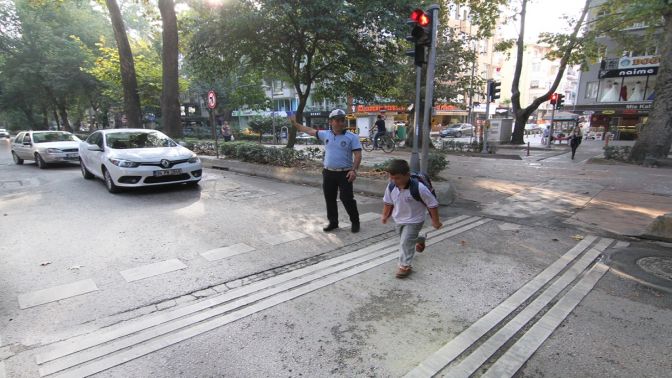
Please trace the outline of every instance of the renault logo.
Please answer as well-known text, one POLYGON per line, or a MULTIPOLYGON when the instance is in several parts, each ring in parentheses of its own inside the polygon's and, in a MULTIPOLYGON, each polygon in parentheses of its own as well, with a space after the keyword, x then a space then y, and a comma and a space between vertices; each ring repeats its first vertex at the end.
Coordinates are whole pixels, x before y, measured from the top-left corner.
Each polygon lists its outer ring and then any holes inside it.
POLYGON ((171 163, 171 162, 165 159, 162 159, 160 163, 160 164, 163 168, 167 168, 170 167, 171 163))

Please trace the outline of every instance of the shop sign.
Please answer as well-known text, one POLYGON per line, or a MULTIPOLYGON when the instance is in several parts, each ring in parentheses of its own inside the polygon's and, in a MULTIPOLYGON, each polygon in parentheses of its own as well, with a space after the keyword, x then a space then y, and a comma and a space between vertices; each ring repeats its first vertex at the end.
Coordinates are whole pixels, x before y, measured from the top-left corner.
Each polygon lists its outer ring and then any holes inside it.
POLYGON ((616 113, 614 110, 603 110, 601 113, 605 115, 612 115, 616 113))
POLYGON ((652 108, 652 104, 651 103, 648 103, 644 104, 627 104, 624 109, 643 110, 649 110, 652 108))
POLYGON ((394 105, 357 105, 356 112, 370 112, 393 111, 402 112, 406 111, 406 107, 402 106, 394 105))
POLYGON ((650 76, 658 74, 658 67, 645 67, 643 68, 635 68, 612 70, 602 70, 599 74, 600 78, 630 77, 637 76, 650 76))
POLYGON ((642 68, 645 67, 658 67, 660 64, 660 56, 641 56, 639 57, 623 57, 619 59, 619 63, 618 68, 621 69, 642 68))
POLYGON ((623 112, 623 114, 630 114, 630 115, 634 114, 638 114, 638 110, 634 109, 624 109, 623 112))

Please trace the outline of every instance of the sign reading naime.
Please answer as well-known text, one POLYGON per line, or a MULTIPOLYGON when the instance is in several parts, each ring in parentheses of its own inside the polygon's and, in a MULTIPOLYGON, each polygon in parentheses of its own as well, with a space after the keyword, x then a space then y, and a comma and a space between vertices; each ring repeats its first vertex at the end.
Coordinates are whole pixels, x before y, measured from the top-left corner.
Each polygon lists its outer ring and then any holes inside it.
POLYGON ((638 76, 650 76, 657 75, 658 71, 658 67, 645 67, 643 68, 635 68, 612 70, 604 70, 600 71, 599 77, 602 78, 631 77, 638 76))

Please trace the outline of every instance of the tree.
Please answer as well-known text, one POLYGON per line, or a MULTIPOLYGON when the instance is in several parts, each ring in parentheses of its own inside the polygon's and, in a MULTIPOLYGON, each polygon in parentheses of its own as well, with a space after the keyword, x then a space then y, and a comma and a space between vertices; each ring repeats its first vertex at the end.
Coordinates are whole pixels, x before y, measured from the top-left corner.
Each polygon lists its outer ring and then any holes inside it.
MULTIPOLYGON (((377 74, 381 72, 390 73, 389 67, 398 63, 400 51, 397 42, 405 37, 405 21, 412 8, 408 1, 370 1, 336 2, 321 0, 312 1, 250 0, 239 0, 227 4, 214 15, 205 13, 201 31, 208 33, 211 37, 203 40, 198 47, 218 58, 225 64, 237 65, 246 61, 261 68, 266 76, 286 80, 292 84, 298 96, 297 118, 301 119, 309 97, 316 85, 330 86, 338 90, 348 89, 355 93, 358 85, 362 92, 372 90, 361 83, 383 83, 388 76, 377 74)), ((296 139, 296 129, 291 127, 287 147, 293 147, 296 139)), ((344 91, 343 96, 351 94, 344 91)))
POLYGON ((661 61, 656 80, 654 102, 647 123, 642 129, 630 155, 630 160, 641 163, 646 161, 667 158, 672 144, 672 3, 668 0, 608 0, 601 7, 600 12, 602 16, 597 19, 593 28, 594 35, 605 34, 620 41, 624 49, 647 44, 658 45, 661 61), (646 25, 643 32, 636 33, 623 32, 623 27, 634 24, 646 25))
POLYGON ((579 19, 575 21, 572 33, 568 35, 557 33, 547 33, 542 35, 541 41, 555 47, 546 57, 550 59, 560 58, 560 65, 553 82, 549 90, 526 107, 521 106, 520 80, 522 71, 525 46, 524 42, 525 34, 526 12, 528 0, 522 0, 521 9, 519 15, 520 28, 516 44, 516 63, 511 91, 511 100, 512 108, 515 119, 515 125, 511 141, 512 144, 524 144, 524 127, 532 113, 543 103, 548 101, 559 85, 568 64, 582 62, 587 59, 585 54, 581 54, 580 48, 586 39, 578 36, 584 25, 584 21, 590 8, 590 0, 586 0, 585 4, 579 19))
POLYGON ((124 109, 127 119, 127 125, 131 128, 138 128, 142 126, 141 117, 140 100, 138 92, 136 75, 133 54, 129 43, 120 9, 116 0, 106 0, 106 4, 109 11, 119 55, 119 65, 124 95, 124 109))
POLYGON ((272 133, 273 124, 274 120, 270 117, 255 117, 250 120, 248 124, 252 132, 259 134, 259 143, 262 144, 262 138, 264 133, 272 133))
POLYGON ((177 20, 175 12, 174 3, 172 0, 159 0, 159 7, 163 24, 162 41, 162 64, 163 72, 161 104, 162 123, 164 131, 172 137, 178 138, 182 136, 182 128, 180 116, 178 65, 178 37, 177 20))

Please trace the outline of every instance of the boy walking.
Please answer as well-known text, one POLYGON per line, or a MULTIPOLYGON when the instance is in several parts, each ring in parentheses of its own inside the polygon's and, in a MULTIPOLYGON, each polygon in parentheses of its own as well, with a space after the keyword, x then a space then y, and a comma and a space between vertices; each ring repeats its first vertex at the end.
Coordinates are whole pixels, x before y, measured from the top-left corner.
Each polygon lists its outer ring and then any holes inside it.
POLYGON ((384 195, 384 205, 381 223, 386 224, 391 215, 395 222, 397 231, 400 236, 400 252, 399 267, 396 274, 396 278, 406 278, 411 272, 412 260, 416 251, 421 253, 425 247, 425 238, 419 236, 425 220, 425 213, 429 210, 433 228, 438 229, 442 227, 438 212, 438 201, 424 184, 411 177, 409 165, 405 160, 395 159, 389 164, 388 169, 390 180, 394 185, 393 189, 387 188, 384 195), (419 200, 413 197, 413 192, 419 194, 419 200))

